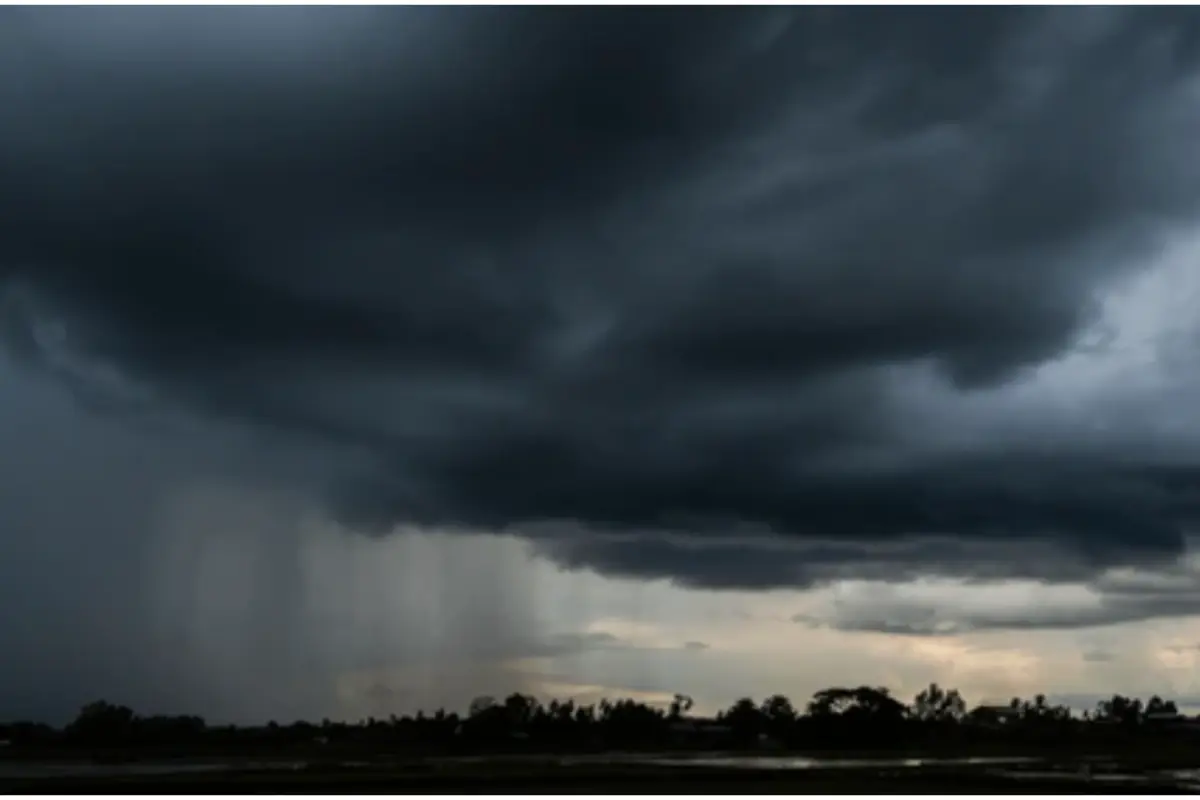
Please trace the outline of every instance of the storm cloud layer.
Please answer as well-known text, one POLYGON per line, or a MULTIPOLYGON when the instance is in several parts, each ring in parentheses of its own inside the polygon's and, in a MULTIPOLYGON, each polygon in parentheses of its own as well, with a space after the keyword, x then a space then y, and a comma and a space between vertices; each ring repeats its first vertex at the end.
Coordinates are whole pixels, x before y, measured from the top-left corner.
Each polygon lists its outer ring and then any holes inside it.
POLYGON ((1046 370, 1126 353, 1112 305, 1185 237, 1200 203, 1200 18, 1187 9, 183 9, 5 9, 0 40, 0 279, 5 287, 4 342, 26 364, 41 367, 131 423, 161 408, 243 425, 306 449, 323 466, 301 484, 345 525, 381 534, 403 524, 515 532, 561 564, 714 587, 801 586, 838 576, 922 573, 1075 580, 1117 565, 1169 562, 1181 554, 1200 506, 1200 425, 1190 424, 1195 326, 1149 343, 1152 382, 1111 381, 1074 404, 1061 400, 1083 383, 1046 370))

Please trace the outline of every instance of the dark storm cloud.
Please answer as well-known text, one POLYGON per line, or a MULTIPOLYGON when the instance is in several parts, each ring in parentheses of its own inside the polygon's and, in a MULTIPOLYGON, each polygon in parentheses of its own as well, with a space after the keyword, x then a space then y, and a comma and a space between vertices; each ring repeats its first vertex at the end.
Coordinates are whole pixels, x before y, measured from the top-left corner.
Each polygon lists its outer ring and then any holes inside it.
MULTIPOLYGON (((698 535, 695 530, 676 535, 659 531, 616 532, 551 525, 530 528, 533 551, 571 569, 594 568, 607 574, 646 580, 667 579, 686 586, 731 589, 780 588, 809 588, 841 579, 910 580, 925 576, 962 577, 978 583, 1012 578, 1051 582, 1081 582, 1116 566, 1158 566, 1178 555, 1174 547, 1158 547, 1138 538, 1035 535, 1016 527, 1012 535, 941 537, 896 536, 871 539, 867 529, 857 534, 845 533, 845 541, 804 537, 779 537, 760 530, 734 531, 723 535, 698 535)), ((877 530, 888 530, 885 516, 877 530)), ((1158 596, 1158 589, 1146 588, 1146 593, 1158 596)))
POLYGON ((897 558, 899 569, 955 564, 967 573, 1051 570, 1020 556, 986 563, 980 555, 1018 540, 1061 554, 1060 575, 1177 555, 1197 497, 1139 457, 1070 449, 1034 458, 1001 441, 928 464, 905 453, 887 367, 932 363, 957 392, 983 391, 1069 348, 1094 313, 1097 293, 1138 267, 1159 236, 1197 209, 1196 118, 1185 98, 1196 70, 1197 18, 1187 10, 897 9, 87 9, 5 10, 0 43, 0 272, 23 311, 8 315, 6 341, 33 363, 68 352, 75 363, 103 364, 159 402, 356 450, 370 465, 330 480, 329 505, 345 521, 380 530, 402 522, 512 529, 551 519, 609 531, 693 531, 698 544, 674 546, 652 536, 535 538, 539 550, 569 564, 712 586, 801 585, 846 570, 883 568, 879 548, 920 536, 958 537, 966 557, 897 558), (706 545, 705 536, 747 524, 831 544, 773 561, 771 546, 706 545), (59 319, 66 335, 50 347, 28 321, 59 319), (863 451, 890 454, 886 470, 858 458, 863 451))

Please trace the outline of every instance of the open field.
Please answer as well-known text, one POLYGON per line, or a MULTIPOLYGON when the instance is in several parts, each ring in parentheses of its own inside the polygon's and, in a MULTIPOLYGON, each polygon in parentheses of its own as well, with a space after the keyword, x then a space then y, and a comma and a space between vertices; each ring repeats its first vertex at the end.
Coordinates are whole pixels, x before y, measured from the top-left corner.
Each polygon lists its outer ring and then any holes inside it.
POLYGON ((11 793, 155 792, 254 793, 486 793, 706 793, 1079 793, 1102 794, 1137 793, 1191 793, 1200 790, 1200 770, 1150 770, 1097 762, 1085 776, 1078 763, 1041 763, 1031 760, 895 760, 780 758, 702 758, 596 757, 560 759, 527 757, 361 762, 357 763, 249 762, 102 765, 66 764, 25 768, 12 764, 0 770, 0 791, 11 793))

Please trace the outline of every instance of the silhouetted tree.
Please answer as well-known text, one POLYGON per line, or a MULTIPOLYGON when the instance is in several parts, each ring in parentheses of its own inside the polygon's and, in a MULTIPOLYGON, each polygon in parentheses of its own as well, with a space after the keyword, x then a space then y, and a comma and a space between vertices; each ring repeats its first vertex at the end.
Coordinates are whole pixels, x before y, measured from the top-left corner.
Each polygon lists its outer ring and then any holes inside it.
POLYGON ((815 694, 809 704, 809 713, 814 716, 848 716, 859 719, 890 722, 903 718, 907 711, 904 705, 892 697, 886 688, 869 687, 863 686, 855 689, 833 688, 820 691, 815 694))
POLYGON ((426 753, 591 749, 727 748, 758 747, 772 742, 807 749, 963 746, 990 740, 1034 748, 1083 744, 1106 750, 1119 743, 1146 742, 1150 748, 1170 737, 1188 736, 1187 730, 1157 716, 1178 714, 1175 702, 1156 695, 1145 702, 1118 694, 1099 703, 1094 712, 1078 718, 1040 693, 1030 700, 1012 698, 1007 715, 982 707, 967 714, 959 691, 930 683, 907 707, 880 687, 833 687, 816 692, 802 714, 785 695, 772 695, 758 703, 745 697, 711 720, 684 715, 693 710, 692 698, 679 693, 663 708, 630 699, 602 700, 596 705, 580 705, 571 699, 543 704, 530 695, 514 693, 499 701, 487 696, 474 699, 465 718, 443 709, 406 716, 370 717, 353 724, 323 720, 318 726, 301 720, 283 726, 274 721, 260 727, 208 726, 202 718, 190 716, 138 716, 129 708, 102 701, 89 704, 62 731, 28 722, 0 725, 0 741, 15 749, 80 748, 86 750, 116 747, 109 755, 139 748, 174 748, 183 753, 204 750, 244 753, 286 749, 290 752, 322 747, 326 753, 371 750, 384 754, 405 750, 426 753), (1154 714, 1155 724, 1143 724, 1154 714))
POLYGON ((956 689, 945 690, 935 683, 931 683, 928 687, 917 694, 912 705, 912 714, 916 719, 927 722, 943 722, 960 720, 966 714, 966 705, 959 693, 956 689))
POLYGON ((130 708, 111 704, 102 700, 88 704, 83 707, 76 718, 66 729, 67 737, 90 744, 119 743, 126 741, 132 732, 134 713, 130 708))
POLYGON ((747 744, 755 740, 759 734, 765 732, 766 718, 756 703, 751 698, 741 698, 733 706, 721 715, 720 720, 731 728, 735 742, 739 744, 747 744))
POLYGON ((676 693, 669 707, 669 715, 671 719, 679 719, 685 713, 689 712, 694 705, 691 696, 676 693))
POLYGON ((540 706, 534 697, 519 693, 515 693, 505 698, 504 707, 510 729, 519 730, 527 726, 532 720, 540 706))
POLYGON ((1144 713, 1141 700, 1134 698, 1129 698, 1115 693, 1109 700, 1099 701, 1097 708, 1098 715, 1103 719, 1113 720, 1127 726, 1134 726, 1140 723, 1144 713))
POLYGON ((1147 702, 1145 708, 1145 714, 1178 714, 1177 707, 1173 701, 1165 701, 1157 695, 1153 695, 1147 702))

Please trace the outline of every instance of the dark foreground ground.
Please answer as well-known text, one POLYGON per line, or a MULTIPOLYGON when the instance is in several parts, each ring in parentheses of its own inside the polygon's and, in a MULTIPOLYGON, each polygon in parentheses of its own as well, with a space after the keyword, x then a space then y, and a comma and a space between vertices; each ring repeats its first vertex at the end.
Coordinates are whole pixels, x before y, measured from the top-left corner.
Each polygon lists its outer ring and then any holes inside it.
POLYGON ((271 764, 207 771, 170 771, 166 764, 158 774, 129 774, 40 776, 0 775, 0 792, 7 793, 381 793, 730 793, 979 794, 1020 793, 1055 794, 1191 793, 1200 788, 1185 771, 1122 770, 1111 764, 1099 767, 1087 778, 1076 765, 1001 765, 993 764, 875 765, 804 768, 627 763, 539 762, 481 759, 411 763, 336 765, 271 764))

